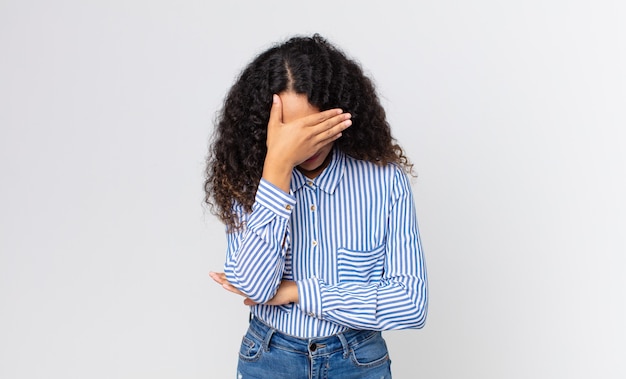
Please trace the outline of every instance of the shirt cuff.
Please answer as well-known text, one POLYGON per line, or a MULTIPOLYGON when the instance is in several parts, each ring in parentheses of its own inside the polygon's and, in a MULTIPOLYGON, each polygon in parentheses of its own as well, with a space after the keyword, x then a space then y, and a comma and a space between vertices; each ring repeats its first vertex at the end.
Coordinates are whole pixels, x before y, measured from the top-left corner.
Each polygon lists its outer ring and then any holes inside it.
POLYGON ((296 282, 298 290, 299 301, 298 304, 299 308, 305 313, 311 317, 322 318, 322 306, 320 284, 319 280, 316 278, 308 278, 310 279, 300 280, 296 282))
POLYGON ((295 196, 286 193, 271 183, 262 178, 261 179, 256 194, 255 202, 271 210, 283 218, 290 218, 293 209, 296 203, 295 196))

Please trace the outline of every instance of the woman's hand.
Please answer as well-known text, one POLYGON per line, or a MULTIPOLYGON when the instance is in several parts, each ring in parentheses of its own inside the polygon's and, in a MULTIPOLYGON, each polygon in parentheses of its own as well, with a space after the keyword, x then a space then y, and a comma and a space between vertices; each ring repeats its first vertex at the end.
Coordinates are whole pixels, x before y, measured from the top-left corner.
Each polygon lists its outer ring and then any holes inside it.
POLYGON ((292 169, 313 156, 325 146, 340 138, 343 131, 351 125, 351 115, 339 109, 333 109, 321 112, 317 112, 315 107, 309 104, 305 96, 287 92, 285 107, 280 96, 273 94, 273 102, 267 129, 267 152, 263 172, 263 177, 288 193, 292 169))
MULTIPOLYGON (((299 300, 297 286, 294 281, 283 280, 280 285, 274 297, 265 304, 268 305, 283 305, 291 303, 297 303, 299 300)), ((244 304, 250 306, 258 304, 247 297, 247 296, 229 283, 224 273, 209 272, 210 277, 228 291, 244 297, 244 304)))

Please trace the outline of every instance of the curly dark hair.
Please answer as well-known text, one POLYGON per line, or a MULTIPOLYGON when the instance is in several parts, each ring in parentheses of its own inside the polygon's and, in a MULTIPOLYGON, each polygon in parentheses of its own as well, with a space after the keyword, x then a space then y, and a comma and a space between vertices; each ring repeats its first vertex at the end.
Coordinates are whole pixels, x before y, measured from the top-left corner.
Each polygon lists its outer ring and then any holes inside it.
POLYGON ((237 204, 247 212, 251 212, 258 184, 261 178, 266 152, 266 130, 272 104, 272 96, 287 90, 306 95, 310 103, 321 110, 339 108, 352 115, 352 126, 342 132, 342 137, 334 142, 334 147, 355 158, 370 161, 380 165, 396 163, 408 173, 412 173, 412 165, 391 134, 390 127, 371 80, 365 76, 359 64, 317 34, 310 37, 294 37, 261 53, 244 69, 226 96, 222 110, 218 115, 206 166, 205 202, 211 207, 211 211, 225 223, 229 230, 235 230, 241 226, 233 208, 237 204))

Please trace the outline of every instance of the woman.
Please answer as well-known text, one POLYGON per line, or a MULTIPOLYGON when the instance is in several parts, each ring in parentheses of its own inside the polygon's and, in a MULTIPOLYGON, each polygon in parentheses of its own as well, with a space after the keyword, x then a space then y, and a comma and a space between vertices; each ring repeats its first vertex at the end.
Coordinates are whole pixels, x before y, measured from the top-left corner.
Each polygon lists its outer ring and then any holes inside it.
POLYGON ((253 315, 241 345, 238 368, 239 378, 305 379, 314 378, 390 378, 390 359, 380 331, 385 330, 423 327, 427 311, 427 279, 408 174, 413 167, 391 135, 389 125, 372 83, 363 73, 359 65, 318 35, 311 37, 295 37, 262 53, 247 66, 228 93, 218 120, 207 163, 206 200, 226 226, 228 246, 224 273, 209 273, 213 279, 227 290, 243 296, 253 315))

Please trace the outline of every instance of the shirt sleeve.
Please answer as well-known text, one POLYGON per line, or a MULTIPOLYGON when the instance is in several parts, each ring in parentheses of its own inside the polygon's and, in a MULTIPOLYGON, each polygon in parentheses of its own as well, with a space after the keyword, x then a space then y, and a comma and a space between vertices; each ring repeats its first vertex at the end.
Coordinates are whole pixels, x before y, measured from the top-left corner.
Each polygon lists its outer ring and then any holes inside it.
POLYGON ((397 169, 395 175, 386 236, 384 270, 382 277, 377 281, 365 284, 347 281, 331 285, 318 278, 310 278, 298 281, 299 300, 298 307, 310 316, 333 322, 354 329, 384 330, 414 328, 421 328, 425 325, 428 303, 428 290, 426 270, 413 199, 409 182, 404 173, 397 169))
POLYGON ((235 211, 244 225, 241 229, 227 235, 228 244, 226 260, 224 270, 228 281, 252 300, 260 304, 269 301, 275 294, 282 279, 285 264, 286 242, 290 217, 296 202, 293 196, 284 192, 265 180, 261 178, 257 191, 251 214, 246 214, 241 207, 235 207, 235 211))

